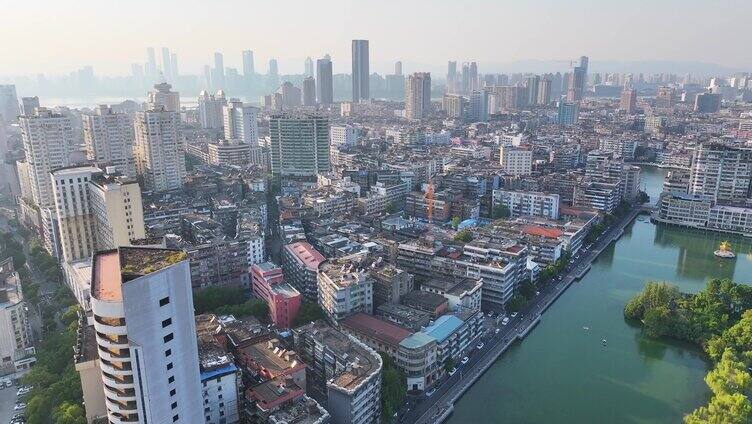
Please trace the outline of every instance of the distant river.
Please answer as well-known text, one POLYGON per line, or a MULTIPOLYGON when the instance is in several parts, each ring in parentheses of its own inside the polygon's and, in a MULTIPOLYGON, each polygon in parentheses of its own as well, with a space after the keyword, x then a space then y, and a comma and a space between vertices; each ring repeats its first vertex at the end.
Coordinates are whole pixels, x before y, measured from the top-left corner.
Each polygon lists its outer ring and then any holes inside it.
MULTIPOLYGON (((544 315, 542 321, 523 342, 518 343, 500 358, 457 404, 449 423, 680 423, 684 414, 705 403, 709 394, 703 379, 709 366, 701 351, 687 344, 653 340, 642 336, 639 328, 631 327, 624 322, 622 311, 626 302, 650 280, 673 282, 684 291, 694 292, 703 288, 707 280, 714 277, 731 278, 739 282, 752 283, 752 240, 711 233, 699 233, 676 227, 656 226, 642 215, 625 232, 619 241, 603 252, 582 281, 571 286, 544 315), (712 253, 722 240, 730 240, 738 255, 736 261, 717 259, 712 253), (600 342, 605 338, 608 342, 605 348, 600 342)), ((642 174, 647 192, 655 203, 666 170, 645 166, 642 174)))

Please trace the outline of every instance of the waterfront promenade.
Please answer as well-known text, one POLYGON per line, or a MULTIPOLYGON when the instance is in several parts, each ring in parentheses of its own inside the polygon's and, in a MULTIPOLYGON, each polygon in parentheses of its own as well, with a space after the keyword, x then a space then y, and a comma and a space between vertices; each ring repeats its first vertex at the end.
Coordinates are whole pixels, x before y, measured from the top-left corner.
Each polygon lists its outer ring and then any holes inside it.
POLYGON ((496 334, 492 333, 484 338, 484 348, 476 351, 470 356, 468 364, 458 365, 458 372, 444 380, 430 397, 425 397, 408 411, 399 415, 399 422, 425 424, 443 422, 452 412, 454 404, 516 340, 522 340, 541 320, 544 312, 564 293, 569 286, 586 274, 594 260, 613 242, 619 239, 626 227, 641 213, 648 212, 649 208, 636 207, 600 236, 598 240, 588 249, 581 249, 572 260, 565 273, 542 291, 514 318, 496 334))

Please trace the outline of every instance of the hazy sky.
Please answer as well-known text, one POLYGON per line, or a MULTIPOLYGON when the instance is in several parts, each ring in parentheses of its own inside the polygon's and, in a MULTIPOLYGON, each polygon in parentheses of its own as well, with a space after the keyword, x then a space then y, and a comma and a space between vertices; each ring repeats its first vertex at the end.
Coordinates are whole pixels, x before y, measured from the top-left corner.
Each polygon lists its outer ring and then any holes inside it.
POLYGON ((752 69, 749 20, 752 15, 752 0, 618 0, 516 0, 433 0, 349 0, 150 0, 0 0, 0 74, 66 73, 85 65, 93 65, 97 74, 130 74, 130 63, 144 63, 146 46, 166 46, 178 54, 180 73, 198 73, 202 65, 211 62, 214 50, 225 54, 225 66, 241 68, 241 50, 254 50, 257 72, 265 73, 269 57, 278 57, 281 73, 302 73, 304 58, 331 53, 336 73, 350 70, 350 39, 369 38, 373 72, 391 72, 394 60, 404 60, 406 72, 418 71, 420 67, 442 69, 448 59, 477 60, 483 72, 483 64, 502 63, 531 59, 570 60, 585 54, 593 60, 683 60, 715 63, 735 68, 752 69))

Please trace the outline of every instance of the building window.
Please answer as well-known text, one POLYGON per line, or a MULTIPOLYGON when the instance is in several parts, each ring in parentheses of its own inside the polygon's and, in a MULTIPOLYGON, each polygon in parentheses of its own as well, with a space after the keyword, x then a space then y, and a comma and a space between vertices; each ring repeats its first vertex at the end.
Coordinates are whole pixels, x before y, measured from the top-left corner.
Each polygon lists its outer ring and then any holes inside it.
POLYGON ((176 409, 178 404, 176 403, 178 402, 173 402, 171 405, 171 409, 176 409))
POLYGON ((175 396, 176 392, 176 388, 175 390, 174 388, 170 390, 170 396, 175 396))
POLYGON ((173 367, 173 363, 171 362, 167 364, 167 369, 168 371, 172 369, 173 367))
POLYGON ((169 297, 164 297, 159 301, 159 305, 161 306, 165 306, 165 305, 169 304, 170 300, 169 297))
POLYGON ((172 417, 172 421, 175 422, 177 422, 179 418, 179 415, 176 414, 176 415, 172 417))
POLYGON ((174 383, 175 379, 174 376, 170 376, 168 379, 168 383, 174 383))
POLYGON ((166 343, 171 341, 175 338, 174 337, 173 333, 170 333, 163 337, 164 343, 166 343))
POLYGON ((169 318, 162 321, 162 327, 164 328, 170 325, 171 325, 172 321, 171 318, 169 318))
POLYGON ((167 357, 171 356, 171 349, 167 349, 165 352, 165 357, 167 357))

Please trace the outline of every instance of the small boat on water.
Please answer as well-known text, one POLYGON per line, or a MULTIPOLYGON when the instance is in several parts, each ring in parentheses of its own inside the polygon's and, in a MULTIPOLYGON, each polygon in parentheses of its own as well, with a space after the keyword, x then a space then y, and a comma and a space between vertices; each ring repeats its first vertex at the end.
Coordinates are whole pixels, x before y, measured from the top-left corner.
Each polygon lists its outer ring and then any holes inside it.
POLYGON ((607 345, 607 341, 604 337, 604 339, 602 339, 602 345, 605 346, 607 345))
POLYGON ((736 257, 735 253, 731 249, 731 244, 727 241, 723 241, 720 245, 718 250, 715 251, 714 254, 717 257, 728 259, 732 259, 736 257))

